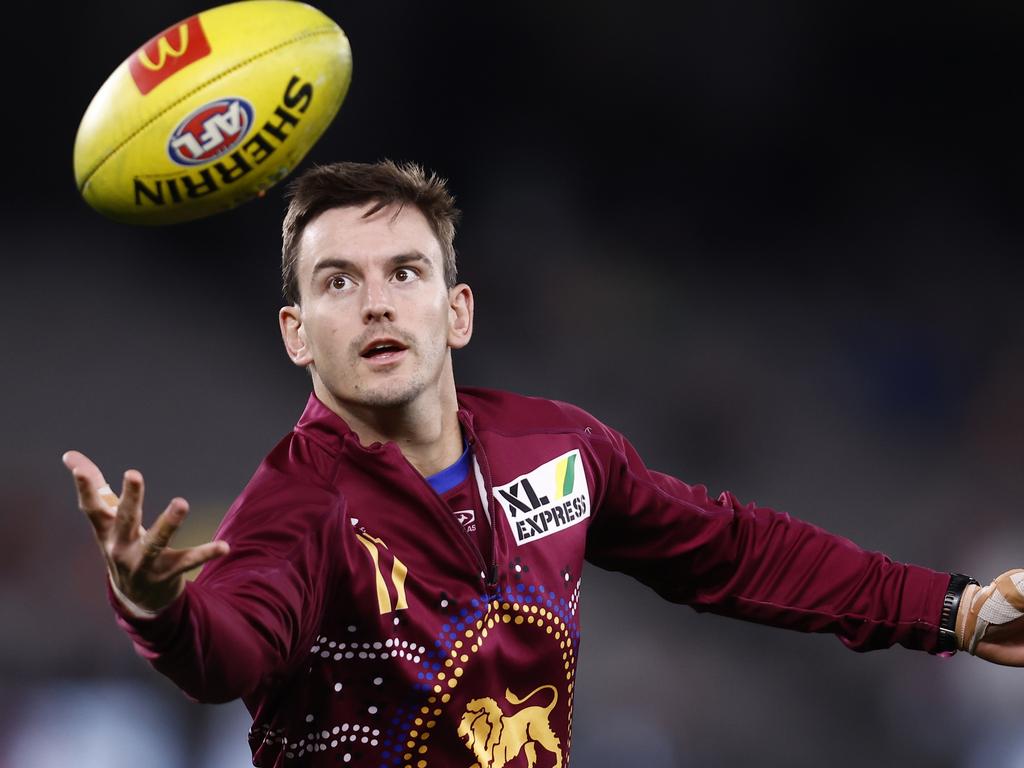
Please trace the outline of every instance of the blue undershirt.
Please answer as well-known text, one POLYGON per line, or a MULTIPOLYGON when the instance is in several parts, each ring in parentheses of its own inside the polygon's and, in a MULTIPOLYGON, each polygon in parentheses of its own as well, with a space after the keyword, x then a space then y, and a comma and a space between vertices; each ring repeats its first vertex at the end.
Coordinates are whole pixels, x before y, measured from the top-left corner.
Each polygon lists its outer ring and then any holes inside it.
POLYGON ((472 459, 469 444, 463 439, 464 451, 460 458, 452 465, 426 478, 427 481, 439 495, 446 493, 462 483, 468 476, 472 459))

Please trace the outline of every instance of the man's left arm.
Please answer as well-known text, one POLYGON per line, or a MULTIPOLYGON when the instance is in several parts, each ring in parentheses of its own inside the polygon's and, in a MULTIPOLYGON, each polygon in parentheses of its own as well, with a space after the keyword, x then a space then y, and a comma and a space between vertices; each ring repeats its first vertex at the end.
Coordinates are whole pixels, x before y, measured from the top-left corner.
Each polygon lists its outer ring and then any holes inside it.
MULTIPOLYGON (((1020 620, 1024 597, 1015 604, 992 586, 982 593, 968 584, 960 604, 965 610, 950 612, 949 593, 964 589, 952 581, 951 574, 894 561, 882 553, 865 550, 849 540, 775 510, 741 503, 729 492, 712 499, 703 488, 648 469, 627 439, 606 427, 595 431, 590 439, 604 471, 602 494, 588 532, 587 559, 600 567, 629 573, 667 599, 704 611, 801 631, 834 633, 853 650, 866 651, 898 644, 935 653, 969 647, 959 637, 940 630, 944 620, 949 631, 970 606, 978 605, 979 623, 959 622, 981 632, 973 652, 992 661, 1024 665, 1024 621, 1020 620), (1016 611, 1016 617, 1006 612, 1004 602, 1016 611)), ((1023 571, 1014 585, 1024 587, 1023 571)))

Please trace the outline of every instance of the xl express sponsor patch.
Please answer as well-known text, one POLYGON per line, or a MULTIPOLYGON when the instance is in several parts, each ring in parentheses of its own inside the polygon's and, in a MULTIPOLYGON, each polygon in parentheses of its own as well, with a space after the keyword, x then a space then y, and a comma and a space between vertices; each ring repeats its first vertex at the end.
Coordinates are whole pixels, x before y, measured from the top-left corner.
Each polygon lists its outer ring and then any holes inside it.
POLYGON ((494 488, 494 496, 505 513, 518 544, 528 543, 558 532, 579 523, 590 515, 590 496, 579 450, 575 449, 541 465, 505 485, 494 488))

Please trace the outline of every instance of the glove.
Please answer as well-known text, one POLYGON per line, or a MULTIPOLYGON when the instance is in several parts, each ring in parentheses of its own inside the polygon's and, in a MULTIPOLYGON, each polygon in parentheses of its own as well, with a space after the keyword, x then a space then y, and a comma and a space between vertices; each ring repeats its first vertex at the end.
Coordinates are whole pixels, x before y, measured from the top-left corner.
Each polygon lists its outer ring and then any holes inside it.
POLYGON ((962 596, 955 629, 958 648, 975 655, 979 642, 985 638, 987 633, 1002 625, 1008 624, 1024 616, 1024 569, 1014 569, 1002 574, 986 587, 968 585, 962 596))

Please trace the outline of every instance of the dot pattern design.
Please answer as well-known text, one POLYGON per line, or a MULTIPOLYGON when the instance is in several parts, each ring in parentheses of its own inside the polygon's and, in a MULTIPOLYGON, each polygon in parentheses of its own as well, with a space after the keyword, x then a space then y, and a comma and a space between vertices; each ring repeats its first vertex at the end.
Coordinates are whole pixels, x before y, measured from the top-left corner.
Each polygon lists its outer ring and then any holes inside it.
POLYGON ((566 750, 571 749, 574 679, 580 632, 574 621, 579 593, 578 581, 570 602, 558 598, 554 592, 547 592, 543 586, 519 584, 506 587, 505 593, 473 600, 470 608, 463 609, 458 616, 451 616, 435 641, 435 648, 441 653, 433 654, 421 678, 426 682, 425 689, 429 694, 412 719, 410 727, 394 752, 388 752, 389 761, 380 767, 425 768, 429 765, 429 738, 459 682, 470 659, 478 653, 491 634, 503 625, 530 626, 551 636, 560 649, 566 682, 569 730, 567 736, 566 750))
POLYGON ((342 642, 320 635, 310 649, 310 654, 321 659, 339 661, 357 659, 387 659, 391 656, 390 646, 381 641, 367 642, 342 642))
POLYGON ((405 640, 401 640, 396 636, 383 641, 365 642, 338 642, 321 635, 310 649, 310 654, 321 659, 339 661, 356 659, 365 660, 399 658, 418 664, 426 653, 426 647, 405 640))
POLYGON ((296 759, 308 754, 338 750, 340 760, 350 762, 353 754, 348 750, 357 745, 367 745, 375 748, 380 742, 380 729, 368 724, 345 722, 331 726, 314 724, 315 718, 310 714, 305 718, 310 730, 303 736, 294 740, 288 739, 283 730, 263 728, 250 732, 250 738, 268 745, 279 744, 286 758, 296 759))
POLYGON ((392 765, 400 764, 404 752, 408 749, 406 745, 407 739, 405 735, 414 729, 414 722, 418 715, 423 700, 422 696, 417 703, 398 709, 390 727, 385 735, 381 757, 383 761, 381 764, 382 768, 392 765))
POLYGON ((576 582, 572 595, 569 601, 568 606, 570 616, 575 617, 578 608, 581 588, 582 578, 580 577, 576 582))
MULTIPOLYGON (((307 733, 291 740, 282 729, 258 728, 249 732, 250 743, 278 744, 285 758, 292 760, 314 753, 337 751, 336 760, 347 764, 360 755, 352 750, 362 746, 382 747, 380 768, 426 768, 429 759, 427 742, 461 678, 468 662, 481 648, 491 633, 504 624, 533 627, 552 637, 561 651, 568 695, 569 729, 566 748, 571 747, 574 678, 580 633, 576 620, 581 582, 578 578, 568 601, 542 585, 526 584, 521 580, 489 596, 483 595, 461 608, 445 594, 438 599, 442 610, 452 610, 431 649, 395 635, 385 640, 364 641, 352 638, 358 627, 349 625, 345 639, 319 635, 309 650, 312 660, 325 663, 361 660, 398 660, 418 666, 416 688, 405 704, 391 710, 391 718, 382 731, 373 724, 346 722, 324 725, 316 724, 312 713, 306 716, 307 733)), ((335 695, 343 693, 344 685, 340 681, 333 684, 335 695)), ((367 715, 377 716, 378 706, 369 705, 367 715)), ((384 679, 376 675, 372 685, 381 685, 384 679)))
MULTIPOLYGON (((323 727, 313 725, 315 718, 310 714, 304 719, 310 729, 305 735, 293 740, 288 738, 283 728, 273 729, 264 726, 250 730, 249 739, 251 744, 279 745, 284 756, 289 759, 298 759, 307 754, 338 750, 337 760, 347 763, 359 756, 351 751, 341 751, 357 745, 376 747, 382 743, 381 729, 375 725, 345 722, 323 727)), ((427 652, 425 646, 396 637, 369 642, 349 639, 341 640, 322 635, 317 637, 309 652, 312 659, 325 663, 358 660, 398 659, 418 665, 427 652)), ((366 708, 367 715, 374 716, 380 711, 378 705, 372 704, 366 708)), ((334 682, 333 687, 334 694, 341 694, 345 688, 343 682, 334 682)), ((385 680, 377 674, 372 680, 373 686, 381 686, 385 680)), ((346 628, 350 635, 357 633, 357 626, 350 626, 346 628)), ((404 724, 407 730, 412 720, 404 724)), ((399 709, 399 720, 402 713, 399 709)))

